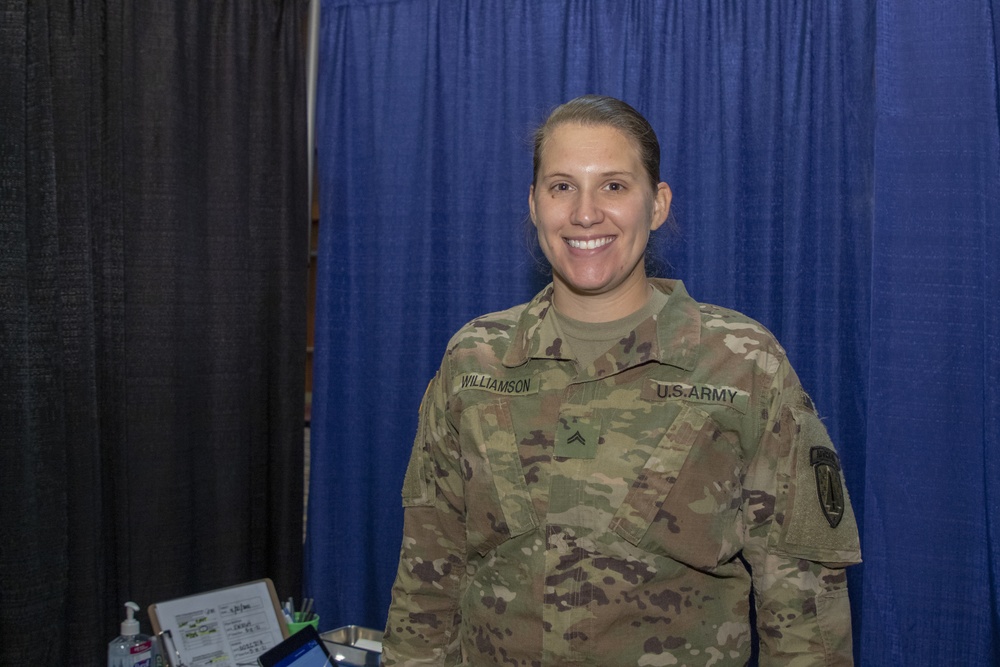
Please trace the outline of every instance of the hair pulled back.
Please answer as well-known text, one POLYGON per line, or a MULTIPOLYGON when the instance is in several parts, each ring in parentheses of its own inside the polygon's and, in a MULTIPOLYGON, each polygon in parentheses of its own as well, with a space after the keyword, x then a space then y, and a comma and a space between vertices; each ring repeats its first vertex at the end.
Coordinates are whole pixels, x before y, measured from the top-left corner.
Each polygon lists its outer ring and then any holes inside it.
POLYGON ((660 146, 654 130, 646 119, 627 103, 613 97, 596 95, 584 95, 569 101, 555 108, 542 125, 537 128, 533 136, 533 183, 537 182, 538 172, 541 160, 541 154, 549 134, 555 127, 567 123, 577 123, 582 125, 609 126, 618 130, 633 142, 639 152, 639 156, 654 192, 660 181, 660 146))

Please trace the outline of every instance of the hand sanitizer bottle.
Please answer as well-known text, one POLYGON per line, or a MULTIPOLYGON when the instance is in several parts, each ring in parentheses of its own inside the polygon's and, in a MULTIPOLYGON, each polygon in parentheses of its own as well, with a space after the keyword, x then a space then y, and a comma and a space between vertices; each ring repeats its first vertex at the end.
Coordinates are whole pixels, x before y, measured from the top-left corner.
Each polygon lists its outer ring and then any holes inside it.
POLYGON ((139 610, 139 605, 130 601, 125 603, 126 611, 126 619, 120 624, 121 634, 109 643, 108 652, 108 667, 153 667, 153 643, 150 637, 139 633, 139 622, 134 617, 134 613, 139 610))

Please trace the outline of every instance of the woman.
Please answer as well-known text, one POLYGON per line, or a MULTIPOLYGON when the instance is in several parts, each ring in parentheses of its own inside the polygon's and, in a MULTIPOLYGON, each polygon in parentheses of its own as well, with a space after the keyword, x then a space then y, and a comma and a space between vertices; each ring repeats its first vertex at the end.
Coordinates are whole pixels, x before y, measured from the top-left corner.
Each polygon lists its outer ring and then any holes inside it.
POLYGON ((847 665, 853 663, 845 567, 860 560, 858 535, 834 448, 779 344, 761 325, 733 311, 694 302, 679 281, 647 279, 643 261, 649 235, 666 221, 671 191, 659 178, 659 146, 650 124, 630 106, 612 98, 585 95, 557 108, 537 132, 529 207, 540 245, 552 268, 552 283, 529 303, 472 321, 454 336, 422 402, 419 429, 404 483, 405 533, 384 642, 384 665, 744 665, 751 655, 751 589, 755 600, 761 665, 847 665))

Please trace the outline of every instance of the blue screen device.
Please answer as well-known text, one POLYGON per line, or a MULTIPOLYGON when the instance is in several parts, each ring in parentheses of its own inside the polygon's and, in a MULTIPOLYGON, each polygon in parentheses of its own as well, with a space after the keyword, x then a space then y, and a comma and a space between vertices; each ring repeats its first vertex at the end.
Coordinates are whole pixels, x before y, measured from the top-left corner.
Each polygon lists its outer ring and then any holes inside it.
POLYGON ((258 664, 263 667, 378 667, 380 663, 380 654, 334 643, 327 644, 312 626, 306 626, 257 658, 258 664), (336 652, 331 654, 331 649, 336 652))
POLYGON ((258 657, 258 662, 261 667, 328 667, 337 665, 314 627, 306 626, 258 657))

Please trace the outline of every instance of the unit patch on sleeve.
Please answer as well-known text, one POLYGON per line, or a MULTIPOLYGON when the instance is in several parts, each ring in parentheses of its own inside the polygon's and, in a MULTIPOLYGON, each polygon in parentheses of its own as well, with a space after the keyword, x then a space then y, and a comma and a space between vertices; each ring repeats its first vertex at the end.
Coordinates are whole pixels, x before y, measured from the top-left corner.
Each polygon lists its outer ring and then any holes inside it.
POLYGON ((841 467, 836 452, 824 447, 811 447, 810 452, 810 462, 814 469, 819 503, 825 517, 832 528, 836 528, 843 517, 845 505, 843 482, 841 475, 841 467))
POLYGON ((669 400, 721 405, 733 408, 743 414, 747 413, 749 399, 749 393, 732 387, 693 383, 667 382, 648 380, 641 390, 641 397, 646 400, 653 401, 669 400))

